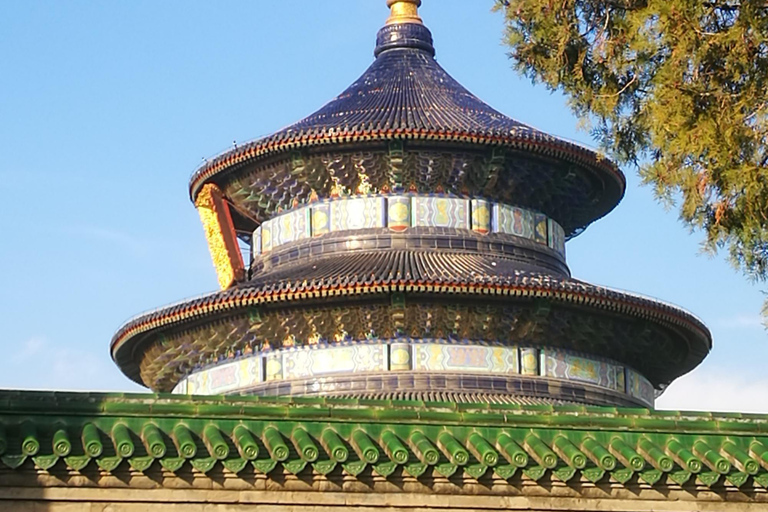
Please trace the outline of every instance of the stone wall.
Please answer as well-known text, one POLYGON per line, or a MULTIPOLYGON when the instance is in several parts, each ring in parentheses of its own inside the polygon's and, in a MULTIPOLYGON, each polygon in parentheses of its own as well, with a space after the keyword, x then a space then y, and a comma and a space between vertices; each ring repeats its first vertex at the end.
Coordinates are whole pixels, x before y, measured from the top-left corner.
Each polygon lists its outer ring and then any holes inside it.
POLYGON ((99 472, 80 474, 73 472, 43 472, 31 470, 20 472, 0 471, 0 510, 19 512, 162 512, 317 511, 363 511, 367 512, 505 510, 536 511, 763 511, 768 509, 768 493, 763 489, 738 490, 727 486, 715 490, 696 485, 651 487, 640 482, 622 485, 609 482, 598 484, 583 481, 566 483, 551 481, 544 484, 523 478, 510 481, 489 478, 480 480, 433 478, 348 478, 341 474, 324 477, 307 472, 296 476, 277 471, 269 475, 233 476, 221 470, 205 476, 192 470, 175 475, 168 472, 154 471, 145 475, 124 471, 111 475, 99 472))

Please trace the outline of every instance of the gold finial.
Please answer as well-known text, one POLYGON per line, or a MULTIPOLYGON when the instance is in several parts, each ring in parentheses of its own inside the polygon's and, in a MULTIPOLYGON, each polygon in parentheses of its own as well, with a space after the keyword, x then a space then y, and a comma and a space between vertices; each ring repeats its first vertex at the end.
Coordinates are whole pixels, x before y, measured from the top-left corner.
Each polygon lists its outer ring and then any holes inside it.
POLYGON ((421 0, 387 0, 387 6, 391 8, 391 13, 386 22, 386 25, 398 23, 415 23, 422 24, 422 21, 418 13, 418 8, 421 4, 421 0))

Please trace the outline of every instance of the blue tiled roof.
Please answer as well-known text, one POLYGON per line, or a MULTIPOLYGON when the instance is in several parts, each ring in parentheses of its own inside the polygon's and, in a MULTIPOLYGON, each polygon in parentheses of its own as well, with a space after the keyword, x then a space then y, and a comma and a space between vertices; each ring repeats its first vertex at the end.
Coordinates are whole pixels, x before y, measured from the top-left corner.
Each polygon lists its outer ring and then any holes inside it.
POLYGON ((498 112, 472 94, 448 74, 435 60, 431 36, 427 27, 415 24, 385 26, 379 33, 376 52, 377 58, 361 77, 337 97, 313 114, 274 135, 278 137, 289 137, 294 134, 316 132, 372 130, 383 131, 405 129, 432 132, 448 131, 502 135, 528 133, 533 137, 552 138, 498 112))
POLYGON ((313 114, 267 137, 248 143, 221 155, 198 169, 192 179, 191 190, 193 198, 200 184, 215 174, 272 152, 319 144, 399 138, 454 141, 509 145, 580 162, 612 176, 621 190, 624 186, 624 177, 613 164, 588 149, 546 134, 508 117, 492 108, 472 94, 448 74, 435 60, 431 34, 423 25, 412 23, 386 25, 378 32, 374 63, 350 87, 313 114))

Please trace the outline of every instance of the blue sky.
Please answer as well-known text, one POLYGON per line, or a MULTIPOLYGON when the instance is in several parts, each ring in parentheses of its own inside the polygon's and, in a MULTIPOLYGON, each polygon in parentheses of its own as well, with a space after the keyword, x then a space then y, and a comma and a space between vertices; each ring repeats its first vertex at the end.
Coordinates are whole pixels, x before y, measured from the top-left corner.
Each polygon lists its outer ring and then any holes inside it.
MULTIPOLYGON (((50 389, 141 390, 118 372, 108 355, 109 339, 122 322, 137 313, 216 289, 216 278, 198 219, 186 192, 189 175, 201 161, 233 144, 260 137, 311 113, 352 83, 371 62, 376 32, 388 15, 384 0, 212 2, 166 0, 162 2, 0 2, 0 191, 0 234, 2 346, 5 358, 0 375, 0 387, 50 389)), ((640 186, 633 168, 625 168, 629 185, 622 205, 566 246, 573 277, 661 298, 700 315, 714 333, 715 349, 700 368, 673 384, 657 404, 662 408, 768 411, 768 380, 762 367, 768 351, 759 315, 763 294, 730 268, 722 255, 711 257, 699 253, 700 234, 691 232, 654 200, 650 188, 640 186)), ((562 97, 515 75, 502 44, 502 15, 490 12, 492 1, 426 0, 420 12, 434 35, 438 61, 465 86, 498 110, 547 132, 592 145, 587 133, 580 132, 562 97)))

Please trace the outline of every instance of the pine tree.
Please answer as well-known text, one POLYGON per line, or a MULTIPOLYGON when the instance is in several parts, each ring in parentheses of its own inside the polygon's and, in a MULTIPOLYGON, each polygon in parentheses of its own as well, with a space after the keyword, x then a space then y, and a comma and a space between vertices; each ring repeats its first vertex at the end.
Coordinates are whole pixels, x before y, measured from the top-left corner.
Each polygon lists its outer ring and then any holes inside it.
MULTIPOLYGON (((621 163, 636 165, 644 182, 653 186, 658 199, 678 209, 681 219, 692 228, 700 228, 706 235, 704 246, 711 251, 727 248, 733 265, 754 281, 768 281, 768 1, 754 0, 497 0, 496 8, 505 12, 506 38, 515 67, 534 82, 565 93, 574 112, 586 122, 604 150, 621 163)), ((768 319, 768 300, 762 310, 768 319)))

